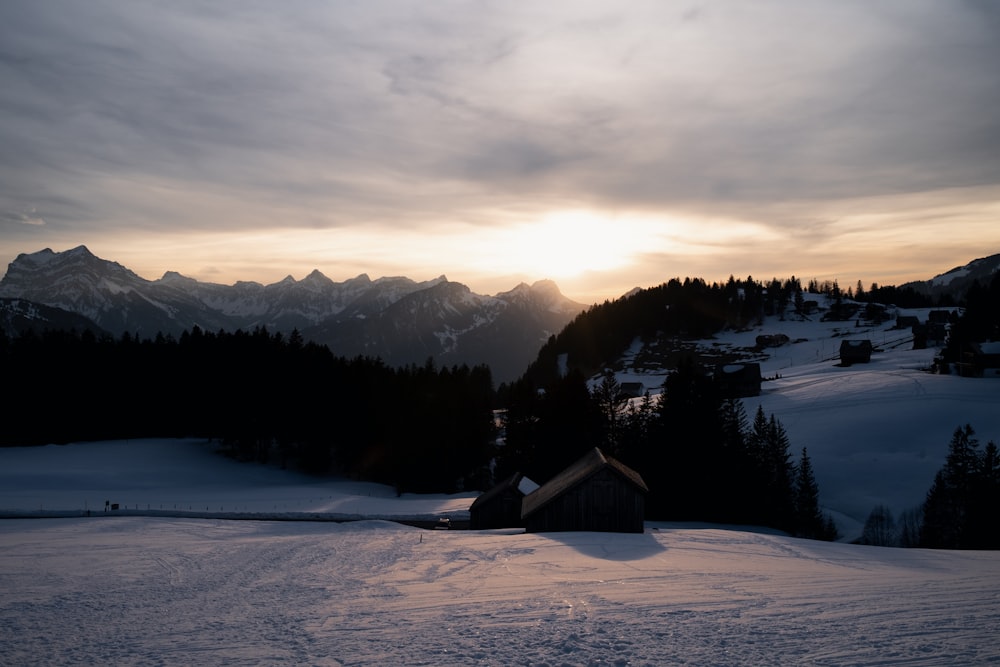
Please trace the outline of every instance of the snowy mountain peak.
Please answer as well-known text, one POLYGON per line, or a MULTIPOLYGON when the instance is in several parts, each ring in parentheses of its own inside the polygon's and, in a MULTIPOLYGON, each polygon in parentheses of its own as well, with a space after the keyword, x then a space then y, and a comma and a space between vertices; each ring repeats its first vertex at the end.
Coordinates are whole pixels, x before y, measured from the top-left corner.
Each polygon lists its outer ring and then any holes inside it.
POLYGON ((171 270, 155 281, 147 281, 118 264, 94 256, 84 245, 62 253, 48 249, 17 257, 0 283, 0 297, 20 298, 84 315, 112 334, 127 331, 150 337, 159 332, 177 335, 196 324, 203 329, 247 330, 262 325, 273 331, 299 330, 309 340, 328 345, 334 353, 346 356, 373 355, 398 365, 424 361, 431 355, 449 363, 490 364, 497 380, 509 380, 522 372, 551 333, 558 330, 585 308, 564 298, 551 280, 514 288, 525 295, 521 299, 479 296, 464 284, 449 282, 445 274, 420 283, 406 277, 382 277, 373 281, 366 273, 338 284, 316 269, 299 282, 290 275, 270 285, 241 280, 231 286, 202 282, 171 270))
POLYGON ((333 281, 322 273, 317 269, 315 269, 305 277, 301 282, 314 286, 328 286, 333 284, 333 281))

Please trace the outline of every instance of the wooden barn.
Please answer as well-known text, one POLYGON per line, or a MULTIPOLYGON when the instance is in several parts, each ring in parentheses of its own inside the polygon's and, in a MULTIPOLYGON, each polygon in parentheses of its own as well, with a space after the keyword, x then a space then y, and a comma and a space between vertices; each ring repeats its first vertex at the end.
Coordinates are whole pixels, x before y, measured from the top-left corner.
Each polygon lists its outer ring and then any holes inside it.
POLYGON ((470 507, 470 528, 475 530, 496 528, 523 527, 521 516, 523 498, 539 488, 535 482, 518 472, 498 484, 479 496, 470 507))
POLYGON ((761 392, 762 377, 759 363, 738 363, 718 366, 714 373, 714 380, 721 396, 725 398, 739 398, 755 396, 759 396, 761 392))
POLYGON ((856 363, 870 363, 873 346, 871 341, 867 339, 861 340, 846 340, 841 342, 840 353, 841 365, 847 366, 856 363))
POLYGON ((648 490, 640 475, 615 459, 604 456, 599 448, 595 448, 536 491, 523 499, 522 516, 526 532, 589 531, 642 533, 644 529, 645 497, 648 490))

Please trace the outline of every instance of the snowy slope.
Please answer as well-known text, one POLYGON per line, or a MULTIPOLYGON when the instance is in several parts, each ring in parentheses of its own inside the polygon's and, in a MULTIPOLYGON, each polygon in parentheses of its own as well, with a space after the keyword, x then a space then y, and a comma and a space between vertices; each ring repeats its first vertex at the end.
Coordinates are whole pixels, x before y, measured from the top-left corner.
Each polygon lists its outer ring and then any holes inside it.
POLYGON ((277 664, 346 665, 790 665, 976 665, 1000 662, 996 632, 1000 609, 1000 552, 956 552, 881 548, 818 542, 712 526, 649 523, 644 534, 577 533, 530 535, 517 531, 436 531, 371 520, 346 523, 191 518, 211 509, 234 518, 272 514, 301 519, 301 513, 396 517, 462 515, 474 496, 395 497, 388 487, 344 481, 320 481, 262 465, 233 463, 198 441, 147 440, 0 450, 0 508, 29 510, 74 509, 74 518, 0 519, 0 664, 272 665, 277 664), (177 517, 136 516, 134 507, 161 506, 177 517), (131 508, 104 513, 105 498, 131 508))
MULTIPOLYGON (((820 488, 820 503, 834 516, 842 533, 849 538, 859 536, 866 516, 878 504, 886 505, 896 516, 922 503, 936 473, 943 464, 954 429, 971 423, 982 445, 991 440, 1000 444, 1000 378, 966 378, 928 373, 937 349, 913 350, 910 329, 895 329, 895 318, 880 325, 858 327, 856 322, 822 322, 818 316, 808 320, 768 318, 762 325, 743 332, 725 332, 703 346, 714 351, 735 350, 760 363, 764 379, 761 396, 742 399, 750 420, 760 405, 768 416, 773 413, 787 430, 796 459, 803 447, 807 448, 820 488), (870 339, 875 347, 871 363, 840 366, 839 343, 846 339, 870 339), (757 335, 786 334, 791 342, 779 347, 754 350, 757 335)), ((666 371, 639 369, 634 361, 642 356, 638 342, 624 359, 616 375, 620 382, 641 382, 653 394, 659 394, 666 371)), ((900 310, 899 315, 915 315, 925 321, 928 310, 900 310)))
POLYGON ((996 632, 1000 608, 1000 553, 905 550, 812 542, 778 536, 686 526, 651 525, 644 535, 583 533, 529 535, 503 531, 427 531, 384 522, 328 523, 262 522, 124 517, 0 522, 0 664, 273 665, 981 665, 1000 661, 996 632))

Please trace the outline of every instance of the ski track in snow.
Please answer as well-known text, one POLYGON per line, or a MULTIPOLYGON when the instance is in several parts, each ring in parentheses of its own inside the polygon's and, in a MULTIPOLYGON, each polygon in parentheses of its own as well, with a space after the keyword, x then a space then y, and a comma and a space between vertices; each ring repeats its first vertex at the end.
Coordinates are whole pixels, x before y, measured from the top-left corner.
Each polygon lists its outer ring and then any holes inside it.
POLYGON ((305 664, 314 665, 902 665, 981 664, 1000 661, 1000 554, 887 549, 820 543, 762 534, 658 523, 641 535, 586 533, 528 535, 514 531, 426 531, 381 521, 323 524, 125 517, 0 522, 0 664, 233 665, 305 664))

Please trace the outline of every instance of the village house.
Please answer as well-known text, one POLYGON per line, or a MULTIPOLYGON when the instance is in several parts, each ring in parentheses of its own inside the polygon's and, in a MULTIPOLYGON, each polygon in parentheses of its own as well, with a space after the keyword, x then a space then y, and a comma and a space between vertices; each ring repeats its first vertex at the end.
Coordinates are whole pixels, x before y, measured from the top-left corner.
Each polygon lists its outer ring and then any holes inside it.
POLYGON ((644 531, 645 499, 648 489, 639 474, 613 458, 604 456, 599 448, 595 448, 534 492, 524 497, 522 504, 522 518, 527 532, 590 531, 640 533, 644 531))
POLYGON ((871 341, 867 339, 862 340, 848 340, 842 341, 840 348, 840 353, 841 365, 848 366, 855 363, 870 363, 873 346, 871 341))
POLYGON ((716 368, 713 376, 718 390, 723 398, 739 398, 759 396, 761 392, 762 377, 759 363, 738 363, 721 365, 716 368))

